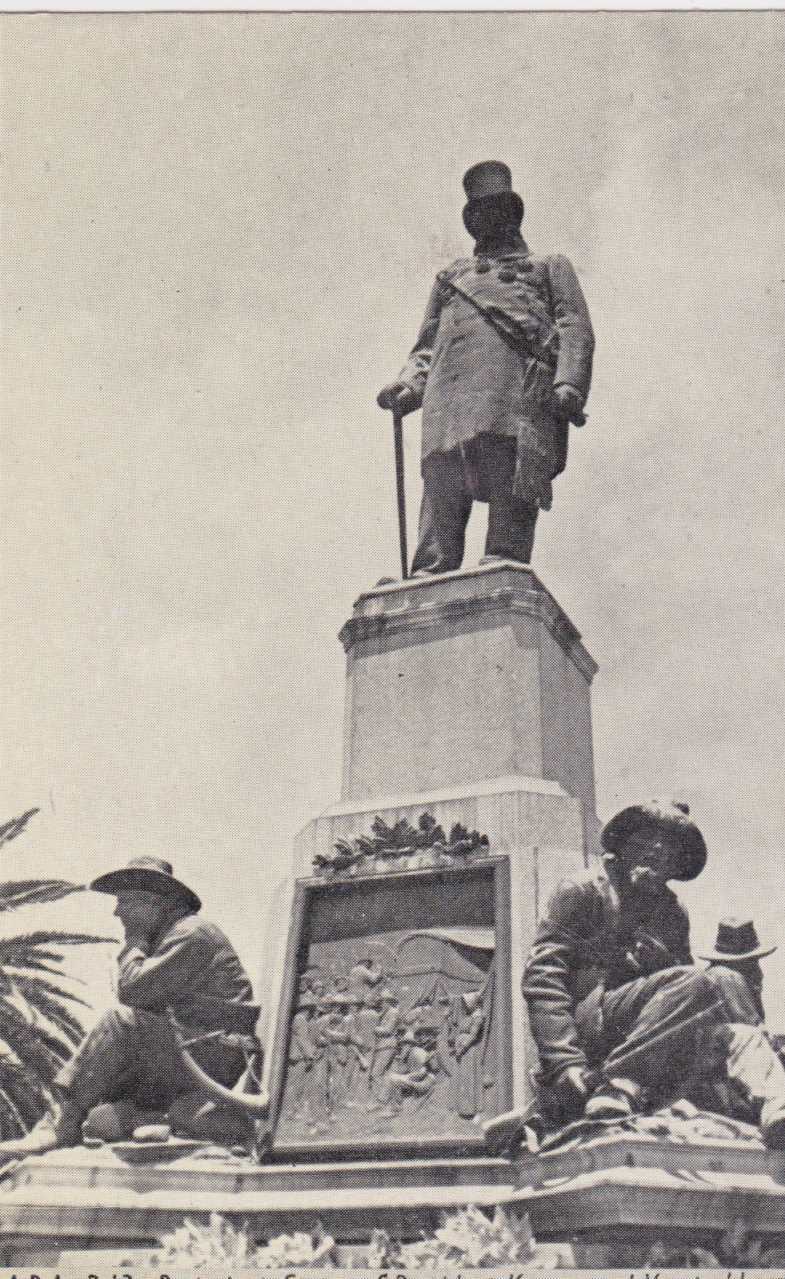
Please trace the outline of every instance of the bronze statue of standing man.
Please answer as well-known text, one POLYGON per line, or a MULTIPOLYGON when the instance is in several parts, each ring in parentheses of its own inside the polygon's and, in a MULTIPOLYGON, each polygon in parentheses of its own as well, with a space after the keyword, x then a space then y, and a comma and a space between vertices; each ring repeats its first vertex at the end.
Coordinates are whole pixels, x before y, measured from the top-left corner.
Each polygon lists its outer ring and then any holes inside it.
POLYGON ((457 260, 437 276, 418 338, 399 377, 379 392, 379 406, 404 414, 422 406, 422 469, 424 489, 412 576, 426 576, 460 568, 463 557, 465 531, 473 500, 489 503, 489 519, 483 564, 501 559, 530 563, 538 512, 552 505, 552 481, 566 465, 569 422, 581 425, 590 384, 594 338, 588 310, 573 267, 564 255, 532 256, 520 233, 524 207, 506 164, 488 160, 471 167, 462 179, 468 200, 463 212, 464 224, 476 243, 473 258, 457 260))

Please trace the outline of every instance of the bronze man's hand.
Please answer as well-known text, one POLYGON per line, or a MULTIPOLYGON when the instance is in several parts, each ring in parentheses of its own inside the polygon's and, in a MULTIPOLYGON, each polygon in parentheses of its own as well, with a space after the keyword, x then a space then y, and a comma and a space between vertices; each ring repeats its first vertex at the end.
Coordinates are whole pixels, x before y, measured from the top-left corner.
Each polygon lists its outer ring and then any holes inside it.
POLYGON ((560 1074, 555 1083, 555 1090, 568 1108, 576 1113, 582 1113, 589 1092, 586 1071, 582 1066, 573 1065, 565 1068, 560 1074))
POLYGON ((419 407, 416 394, 408 384, 400 380, 396 380, 383 388, 377 396, 377 403, 382 409, 397 412, 404 416, 419 407))
POLYGON ((586 418, 582 411, 584 399, 580 392, 574 386, 563 384, 554 388, 554 395, 562 415, 576 426, 584 425, 586 418))

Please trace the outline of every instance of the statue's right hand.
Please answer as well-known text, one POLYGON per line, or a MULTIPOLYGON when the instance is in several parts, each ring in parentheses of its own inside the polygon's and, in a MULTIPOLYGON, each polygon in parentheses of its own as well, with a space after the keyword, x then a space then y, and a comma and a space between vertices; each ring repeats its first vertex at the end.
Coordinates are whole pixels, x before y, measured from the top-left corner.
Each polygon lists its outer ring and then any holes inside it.
POLYGON ((416 394, 408 384, 399 379, 385 386, 379 393, 377 397, 377 402, 380 408, 390 411, 395 411, 403 415, 414 411, 418 406, 416 394))
POLYGON ((565 1068, 559 1076, 556 1082, 556 1089, 565 1100, 576 1106, 580 1106, 581 1111, 587 1099, 589 1090, 584 1067, 574 1065, 565 1068))

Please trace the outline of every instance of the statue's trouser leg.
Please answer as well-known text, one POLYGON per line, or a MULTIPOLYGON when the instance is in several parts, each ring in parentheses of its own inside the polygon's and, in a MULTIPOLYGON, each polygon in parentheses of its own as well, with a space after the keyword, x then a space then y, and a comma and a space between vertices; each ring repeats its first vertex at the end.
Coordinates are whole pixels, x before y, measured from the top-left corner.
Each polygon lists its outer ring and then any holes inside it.
POLYGON ((708 969, 706 975, 723 1001, 724 1024, 716 1031, 715 1038, 724 1051, 727 1077, 738 1089, 757 1115, 764 1133, 774 1124, 785 1123, 785 1068, 774 1050, 762 1025, 754 996, 743 976, 734 969, 717 964, 708 969))
POLYGON ((606 1079, 620 1077, 659 1091, 667 1090, 672 1080, 677 1092, 679 1080, 690 1067, 704 1026, 724 1020, 721 1002, 714 987, 703 970, 679 965, 625 984, 603 995, 601 1007, 602 1020, 601 1043, 587 1046, 597 1055, 604 1057, 602 1072, 606 1079))
POLYGON ((706 977, 711 982, 722 1001, 724 1012, 723 1020, 732 1023, 740 1023, 753 1026, 760 1024, 761 1018, 755 996, 744 978, 737 970, 725 965, 713 965, 706 970, 706 977))
POLYGON ((473 452, 476 458, 480 490, 489 507, 485 555, 508 559, 528 564, 531 560, 539 507, 534 503, 526 503, 513 494, 516 459, 516 440, 506 437, 485 435, 476 440, 473 452))
POLYGON ((716 1035, 726 1051, 726 1071, 729 1080, 737 1087, 759 1117, 759 1123, 764 1133, 775 1124, 785 1123, 785 1068, 773 1048, 763 1027, 744 1024, 730 1024, 718 1028, 716 1035))
MULTIPOLYGON (((179 1054, 171 1027, 165 1017, 123 1006, 118 1006, 107 1011, 89 1034, 73 1058, 59 1072, 55 1082, 67 1095, 69 1101, 85 1115, 95 1105, 108 1100, 131 1099, 150 1109, 166 1109, 175 1097, 194 1088, 194 1081, 186 1069, 179 1054)), ((208 1043, 191 1050, 199 1065, 221 1083, 230 1087, 239 1079, 244 1063, 241 1053, 208 1043)))
POLYGON ((430 454, 423 462, 423 494, 420 512, 418 543, 410 571, 437 574, 460 568, 463 559, 466 527, 471 510, 472 499, 466 487, 462 455, 458 448, 443 452, 430 454))

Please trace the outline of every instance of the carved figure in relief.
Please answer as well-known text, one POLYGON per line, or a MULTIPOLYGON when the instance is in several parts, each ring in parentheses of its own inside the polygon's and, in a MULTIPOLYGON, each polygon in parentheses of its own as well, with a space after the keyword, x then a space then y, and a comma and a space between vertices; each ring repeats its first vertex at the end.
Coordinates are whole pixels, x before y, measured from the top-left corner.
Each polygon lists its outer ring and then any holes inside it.
POLYGON ((348 997, 341 991, 335 991, 326 997, 329 1011, 323 1030, 328 1067, 327 1072, 327 1088, 328 1110, 331 1116, 349 1102, 349 1083, 350 1049, 352 1037, 351 1016, 348 1011, 349 1005, 348 997))
POLYGON ((402 1038, 399 1050, 391 1067, 379 1082, 378 1095, 383 1107, 380 1117, 392 1117, 401 1111, 407 1098, 425 1099, 433 1092, 438 1076, 438 1064, 433 1053, 432 1032, 424 1027, 407 1030, 402 1038))
POLYGON ((725 963, 702 970, 692 963, 688 915, 666 882, 692 880, 704 869, 707 853, 705 842, 684 804, 656 803, 627 807, 602 829, 603 865, 559 886, 541 923, 525 969, 523 989, 540 1058, 540 1078, 555 1118, 562 1121, 584 1113, 591 1118, 617 1118, 682 1097, 701 1082, 695 1075, 728 1081, 727 1097, 737 1094, 760 1125, 764 1141, 772 1148, 785 1148, 785 1072, 763 1028, 756 1002, 743 976, 725 963))
POLYGON ((309 1099, 308 1076, 312 1070, 317 1053, 316 1047, 311 1037, 311 1027, 317 1005, 317 999, 307 991, 300 996, 295 1014, 292 1020, 290 1035, 287 1082, 289 1104, 287 1113, 291 1118, 303 1117, 308 1118, 308 1105, 309 1099))
MULTIPOLYGON (((314 1050, 311 1069, 306 1077, 306 1095, 305 1104, 306 1112, 309 1117, 309 1131, 314 1134, 327 1131, 331 1115, 330 1096, 330 1061, 328 1049, 329 1039, 328 1030, 332 1013, 325 994, 318 998, 317 1005, 311 1027, 311 1040, 314 1050)), ((323 986, 322 982, 313 984, 323 986)))
POLYGON ((400 1003, 395 992, 389 986, 380 991, 381 1014, 376 1029, 375 1041, 372 1052, 369 1079, 369 1087, 377 1101, 384 1101, 385 1089, 382 1083, 383 1078, 390 1067, 398 1051, 398 1040, 401 1017, 400 1003))
POLYGON ((483 1062, 484 1032, 486 1028, 486 1016, 483 1004, 483 991, 463 993, 460 998, 460 1010, 457 1021, 454 1045, 453 1095, 455 1108, 458 1114, 465 1118, 472 1119, 483 1111, 484 1099, 484 1075, 483 1062))
POLYGON ((411 576, 425 576, 459 568, 463 559, 465 530, 474 499, 490 504, 484 562, 504 558, 530 563, 538 511, 552 506, 552 481, 566 465, 569 424, 583 425, 583 410, 590 386, 594 340, 588 310, 575 271, 566 256, 533 256, 519 233, 525 206, 513 189, 510 169, 499 161, 485 161, 471 167, 462 179, 468 200, 463 212, 464 222, 475 243, 474 257, 455 261, 437 276, 418 338, 400 375, 377 396, 381 407, 402 415, 422 406, 422 471, 424 487, 417 547, 411 576))

